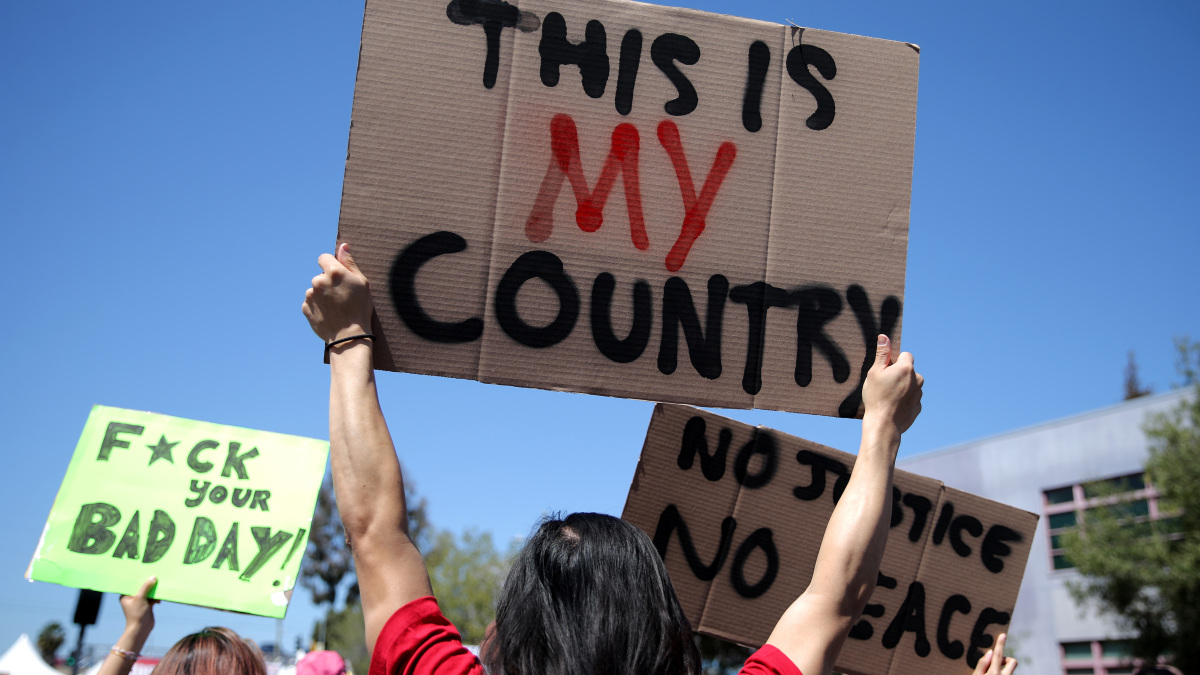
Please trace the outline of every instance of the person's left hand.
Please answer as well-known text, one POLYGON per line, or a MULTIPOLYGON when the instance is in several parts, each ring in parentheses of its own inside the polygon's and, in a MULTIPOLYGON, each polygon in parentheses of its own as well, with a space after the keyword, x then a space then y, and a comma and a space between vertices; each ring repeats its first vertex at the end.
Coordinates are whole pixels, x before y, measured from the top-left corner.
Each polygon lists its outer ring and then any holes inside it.
POLYGON ((153 606, 160 601, 148 598, 149 593, 157 583, 157 577, 151 576, 143 584, 137 593, 132 596, 121 596, 120 603, 126 619, 126 628, 136 630, 144 636, 148 635, 154 626, 153 606))

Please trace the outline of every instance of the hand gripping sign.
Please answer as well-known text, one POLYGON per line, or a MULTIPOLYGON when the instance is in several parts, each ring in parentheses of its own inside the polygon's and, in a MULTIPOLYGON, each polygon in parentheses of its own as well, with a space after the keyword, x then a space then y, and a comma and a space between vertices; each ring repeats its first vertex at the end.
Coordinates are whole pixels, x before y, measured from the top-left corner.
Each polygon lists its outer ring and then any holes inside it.
MULTIPOLYGON (((685 613, 698 631, 746 645, 763 645, 779 617, 809 584, 825 527, 853 469, 855 456, 761 427, 755 427, 686 406, 660 405, 655 410, 622 517, 650 535, 664 560, 685 613)), ((890 531, 876 587, 861 617, 852 628, 835 667, 836 672, 869 675, 914 672, 953 675, 969 672, 1010 621, 1038 520, 1036 515, 951 488, 935 480, 898 470, 894 474, 890 531)))
POLYGON ((158 577, 154 598, 280 618, 284 616, 306 546, 314 508, 328 456, 328 442, 103 406, 94 406, 80 438, 26 576, 30 579, 107 592, 133 594, 151 574, 158 577))
POLYGON ((757 407, 851 417, 860 415, 860 392, 878 332, 900 341, 915 123, 918 51, 913 45, 619 0, 520 0, 369 0, 366 7, 338 234, 373 284, 377 313, 376 367, 515 385, 733 408, 757 407))

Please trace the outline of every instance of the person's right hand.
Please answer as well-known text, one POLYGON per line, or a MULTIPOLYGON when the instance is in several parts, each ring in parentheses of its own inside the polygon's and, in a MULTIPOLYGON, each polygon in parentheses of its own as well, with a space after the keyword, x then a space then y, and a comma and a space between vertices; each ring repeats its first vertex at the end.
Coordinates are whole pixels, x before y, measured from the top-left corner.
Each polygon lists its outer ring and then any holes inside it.
POLYGON ((157 582, 157 577, 151 576, 143 584, 137 593, 132 596, 121 596, 120 603, 125 616, 127 630, 134 629, 143 636, 148 636, 154 626, 153 605, 157 604, 158 600, 149 599, 148 594, 157 582))
POLYGON ((1005 657, 1003 653, 1007 635, 1002 633, 997 639, 995 648, 985 653, 978 662, 972 675, 1012 675, 1018 664, 1017 659, 1010 657, 1005 657))
POLYGON ((901 434, 907 430, 921 411, 921 400, 924 378, 915 371, 913 356, 909 352, 904 352, 893 358, 890 340, 887 336, 880 334, 878 339, 876 360, 869 371, 863 386, 864 420, 890 421, 901 434))
POLYGON ((317 261, 324 272, 312 279, 312 288, 307 290, 302 310, 315 333, 327 343, 337 339, 370 332, 373 309, 368 280, 353 261, 347 244, 343 243, 337 247, 336 255, 322 254, 317 261))

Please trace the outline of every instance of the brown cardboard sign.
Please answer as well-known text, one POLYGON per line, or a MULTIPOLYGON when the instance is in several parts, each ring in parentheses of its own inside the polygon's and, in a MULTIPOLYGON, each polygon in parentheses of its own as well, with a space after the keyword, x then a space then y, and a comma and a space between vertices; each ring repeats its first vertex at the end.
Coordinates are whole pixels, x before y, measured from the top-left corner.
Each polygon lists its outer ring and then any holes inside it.
POLYGON ((860 413, 861 386, 879 331, 900 341, 915 123, 918 52, 913 45, 619 0, 520 0, 367 0, 338 234, 373 284, 377 315, 376 367, 515 385, 734 408, 755 407, 853 417, 860 413))
MULTIPOLYGON (((622 517, 649 534, 663 557, 685 613, 697 631, 750 646, 763 645, 782 612, 807 588, 827 522, 852 472, 856 456, 762 427, 755 427, 687 406, 661 404, 656 407, 622 517)), ((913 672, 959 674, 970 671, 1010 621, 1039 516, 947 487, 938 481, 899 470, 895 471, 891 528, 876 588, 859 621, 853 626, 834 670, 863 675, 913 672)))

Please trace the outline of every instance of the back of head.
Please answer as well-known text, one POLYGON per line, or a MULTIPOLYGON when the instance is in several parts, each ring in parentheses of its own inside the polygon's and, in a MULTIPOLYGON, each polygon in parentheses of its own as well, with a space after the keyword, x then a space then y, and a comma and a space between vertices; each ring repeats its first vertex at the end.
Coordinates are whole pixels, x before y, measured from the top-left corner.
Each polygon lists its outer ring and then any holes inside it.
POLYGON ((209 627, 183 638, 172 647, 154 669, 153 675, 266 675, 265 663, 261 652, 257 647, 241 638, 231 629, 220 627, 209 627))
POLYGON ((661 559, 649 538, 634 526, 608 515, 578 512, 563 519, 547 519, 529 540, 515 560, 498 598, 494 633, 484 649, 483 659, 493 675, 685 675, 699 672, 699 657, 689 624, 682 611, 661 559))

